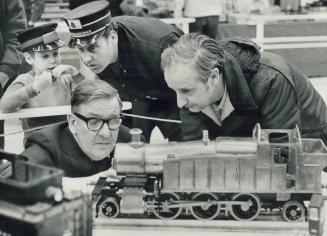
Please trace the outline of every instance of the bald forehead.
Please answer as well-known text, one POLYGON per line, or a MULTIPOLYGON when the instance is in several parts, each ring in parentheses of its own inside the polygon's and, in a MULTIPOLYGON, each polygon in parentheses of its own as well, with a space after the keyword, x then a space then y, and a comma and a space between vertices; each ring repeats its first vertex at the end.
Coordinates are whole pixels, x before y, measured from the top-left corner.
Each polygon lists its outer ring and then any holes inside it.
POLYGON ((181 79, 186 77, 195 76, 199 75, 199 74, 196 70, 194 65, 190 63, 189 64, 183 63, 175 63, 165 68, 164 75, 165 73, 165 79, 166 77, 169 79, 181 80, 181 79))
POLYGON ((111 97, 107 97, 95 98, 84 102, 78 105, 74 106, 73 105, 73 110, 76 111, 80 111, 82 110, 88 113, 97 113, 101 114, 104 113, 113 112, 114 114, 118 113, 118 115, 121 111, 121 104, 118 99, 116 95, 111 97))

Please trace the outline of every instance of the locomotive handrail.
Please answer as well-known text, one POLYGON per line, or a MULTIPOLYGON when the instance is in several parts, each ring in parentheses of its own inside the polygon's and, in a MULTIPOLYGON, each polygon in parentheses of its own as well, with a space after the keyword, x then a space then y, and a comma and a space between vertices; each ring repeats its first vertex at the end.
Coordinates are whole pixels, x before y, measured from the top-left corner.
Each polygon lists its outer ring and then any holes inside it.
POLYGON ((215 154, 209 154, 191 155, 181 155, 183 154, 177 155, 173 155, 169 158, 167 158, 167 161, 174 160, 172 161, 181 160, 193 160, 191 159, 197 160, 200 158, 206 159, 217 158, 221 160, 231 160, 231 158, 242 160, 241 159, 249 160, 252 159, 252 160, 256 159, 255 153, 241 153, 237 154, 233 153, 217 153, 215 154))

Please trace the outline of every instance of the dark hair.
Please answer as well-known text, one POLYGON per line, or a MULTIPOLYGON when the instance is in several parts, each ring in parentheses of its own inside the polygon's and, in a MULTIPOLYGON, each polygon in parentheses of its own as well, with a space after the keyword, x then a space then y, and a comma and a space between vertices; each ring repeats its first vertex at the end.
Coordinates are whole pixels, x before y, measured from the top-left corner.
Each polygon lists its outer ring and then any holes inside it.
POLYGON ((107 38, 109 37, 110 33, 112 30, 116 31, 118 30, 118 26, 116 22, 113 21, 105 28, 103 36, 107 38))
POLYGON ((88 79, 86 79, 79 83, 78 83, 72 93, 71 104, 72 108, 72 112, 74 112, 77 106, 87 103, 94 100, 101 99, 106 99, 117 98, 118 101, 120 105, 120 109, 122 107, 122 103, 120 98, 116 89, 115 89, 108 83, 99 79, 94 80, 88 79))
POLYGON ((177 63, 191 64, 195 66, 196 70, 199 72, 201 79, 206 80, 208 79, 210 75, 213 68, 218 68, 222 73, 223 69, 224 56, 223 50, 219 45, 217 41, 206 36, 195 33, 191 33, 183 35, 175 44, 170 46, 164 50, 161 56, 161 67, 164 71, 168 67, 177 63))

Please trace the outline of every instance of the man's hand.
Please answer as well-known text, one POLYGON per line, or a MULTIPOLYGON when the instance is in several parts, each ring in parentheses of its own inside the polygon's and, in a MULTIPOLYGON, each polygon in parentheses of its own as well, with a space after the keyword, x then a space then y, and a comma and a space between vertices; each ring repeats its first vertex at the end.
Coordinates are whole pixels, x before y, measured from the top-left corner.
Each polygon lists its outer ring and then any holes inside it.
POLYGON ((9 77, 6 73, 2 72, 0 72, 0 81, 2 88, 4 88, 9 79, 9 77))
POLYGON ((74 76, 76 75, 80 72, 74 67, 69 65, 65 65, 61 64, 61 65, 56 66, 52 71, 53 76, 58 80, 58 79, 71 80, 73 75, 74 76))
POLYGON ((93 81, 96 77, 96 74, 86 65, 84 65, 86 64, 82 62, 80 66, 80 72, 83 77, 87 79, 92 79, 93 81))
POLYGON ((37 73, 36 78, 36 79, 33 84, 33 89, 38 93, 48 87, 51 86, 52 82, 52 73, 48 71, 43 71, 41 74, 37 73))

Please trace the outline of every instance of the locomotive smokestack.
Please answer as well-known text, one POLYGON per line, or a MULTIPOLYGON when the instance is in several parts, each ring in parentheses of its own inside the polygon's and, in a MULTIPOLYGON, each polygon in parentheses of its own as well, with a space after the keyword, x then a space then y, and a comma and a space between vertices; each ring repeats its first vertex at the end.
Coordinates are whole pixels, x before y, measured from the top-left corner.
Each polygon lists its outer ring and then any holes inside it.
POLYGON ((131 136, 131 140, 130 145, 134 147, 139 147, 143 146, 144 143, 141 140, 141 138, 142 130, 138 128, 134 128, 129 131, 131 136))

